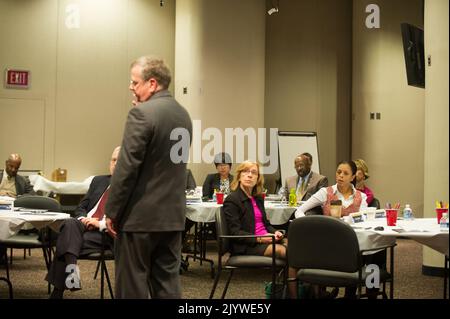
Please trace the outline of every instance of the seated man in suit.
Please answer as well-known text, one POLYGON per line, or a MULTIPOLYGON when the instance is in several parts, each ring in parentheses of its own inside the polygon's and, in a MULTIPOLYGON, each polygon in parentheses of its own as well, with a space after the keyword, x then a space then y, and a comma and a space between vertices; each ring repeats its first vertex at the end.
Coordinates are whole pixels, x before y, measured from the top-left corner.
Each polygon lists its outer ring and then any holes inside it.
POLYGON ((8 158, 5 163, 5 170, 2 172, 0 172, 0 196, 4 196, 15 197, 25 194, 34 194, 33 188, 29 182, 28 178, 21 176, 17 173, 21 165, 22 160, 19 154, 11 154, 8 158))
MULTIPOLYGON (((312 155, 308 153, 302 153, 296 157, 294 163, 297 174, 296 176, 292 176, 287 178, 285 184, 285 196, 288 197, 291 189, 294 188, 297 195, 297 201, 305 201, 318 191, 320 188, 328 186, 328 178, 315 172, 311 171, 312 161, 312 155)), ((307 214, 322 214, 321 207, 310 210, 307 214)))
MULTIPOLYGON (((74 213, 76 217, 65 220, 61 226, 60 231, 56 245, 56 254, 46 278, 46 280, 55 287, 50 297, 51 299, 61 299, 65 289, 77 290, 81 289, 79 273, 77 265, 77 257, 101 250, 102 231, 106 229, 104 210, 108 194, 110 184, 110 180, 115 168, 119 153, 120 147, 116 147, 112 154, 110 164, 110 175, 95 176, 92 181, 86 195, 81 201, 74 213)), ((107 236, 107 244, 111 249, 113 245, 113 237, 107 236)))
MULTIPOLYGON (((16 197, 25 194, 34 194, 33 188, 29 182, 28 178, 21 176, 17 173, 21 166, 22 160, 19 154, 11 154, 5 162, 5 170, 0 172, 0 196, 16 197)), ((5 254, 6 248, 0 245, 0 264, 6 263, 3 257, 5 254)))

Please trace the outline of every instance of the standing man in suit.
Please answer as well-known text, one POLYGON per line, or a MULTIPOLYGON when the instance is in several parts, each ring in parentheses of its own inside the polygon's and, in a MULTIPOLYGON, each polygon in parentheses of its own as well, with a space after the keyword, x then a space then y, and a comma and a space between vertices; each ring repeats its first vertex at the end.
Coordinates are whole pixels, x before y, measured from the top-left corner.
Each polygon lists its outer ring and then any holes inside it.
MULTIPOLYGON (((295 158, 294 163, 295 170, 297 171, 297 176, 292 176, 287 178, 285 184, 285 195, 289 197, 290 190, 294 188, 297 195, 297 201, 305 201, 308 199, 321 188, 328 186, 328 178, 315 172, 311 171, 312 161, 312 155, 308 153, 302 153, 295 158)), ((321 207, 310 210, 307 214, 322 214, 321 207)))
MULTIPOLYGON (((106 201, 108 197, 111 176, 114 172, 120 149, 120 145, 114 149, 111 157, 109 169, 111 175, 94 176, 87 193, 74 212, 74 217, 66 220, 62 223, 56 245, 56 255, 51 265, 46 280, 55 287, 50 297, 51 299, 62 299, 65 289, 77 290, 81 288, 79 272, 76 266, 78 257, 95 252, 100 251, 102 242, 102 231, 106 229, 104 212, 106 201), (68 275, 78 277, 70 279, 70 287, 67 286, 67 281, 68 275), (67 270, 76 270, 75 272, 67 270), (67 267, 72 264, 71 268, 67 267)), ((111 249, 113 245, 113 237, 107 236, 107 248, 111 249)))
POLYGON ((189 155, 190 137, 192 133, 192 123, 189 114, 171 95, 168 90, 171 79, 170 71, 162 60, 151 57, 142 57, 131 63, 131 79, 129 88, 135 96, 134 107, 129 111, 123 138, 122 148, 111 184, 110 196, 106 206, 107 224, 108 230, 116 236, 115 247, 115 286, 117 298, 181 298, 181 287, 179 275, 182 233, 185 228, 185 209, 186 165, 189 155), (173 150, 182 145, 181 155, 173 150))
POLYGON ((30 183, 28 179, 24 177, 17 174, 22 162, 22 160, 19 154, 11 154, 5 162, 5 170, 2 172, 0 172, 0 196, 4 196, 15 197, 25 194, 34 194, 33 188, 30 183))

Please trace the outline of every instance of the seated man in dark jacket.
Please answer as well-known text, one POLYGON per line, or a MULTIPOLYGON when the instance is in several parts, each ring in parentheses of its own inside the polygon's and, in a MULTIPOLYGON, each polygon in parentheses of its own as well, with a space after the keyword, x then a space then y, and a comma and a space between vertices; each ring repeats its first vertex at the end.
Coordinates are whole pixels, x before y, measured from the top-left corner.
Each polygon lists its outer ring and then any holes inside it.
POLYGON ((11 154, 8 158, 5 163, 5 170, 2 172, 0 172, 0 196, 4 196, 15 197, 25 194, 34 194, 33 188, 30 184, 28 178, 22 176, 17 173, 21 166, 22 160, 19 154, 11 154))
MULTIPOLYGON (((17 174, 21 166, 22 160, 19 154, 11 154, 5 162, 5 170, 0 172, 0 196, 16 197, 25 194, 34 194, 33 188, 30 183, 27 177, 24 177, 18 174, 17 174)), ((0 245, 0 265, 5 263, 4 257, 6 252, 6 248, 0 245)))
MULTIPOLYGON (((100 250, 102 241, 102 231, 106 229, 104 210, 108 194, 111 176, 113 173, 119 153, 120 147, 117 147, 112 154, 110 164, 110 171, 111 175, 103 175, 94 177, 86 195, 81 201, 74 213, 76 217, 65 220, 61 226, 60 231, 56 245, 56 254, 46 278, 46 280, 55 287, 50 298, 58 299, 62 298, 65 289, 77 290, 81 289, 79 271, 76 265, 78 257, 100 250), (67 286, 67 281, 71 282, 70 286, 67 286)), ((113 240, 110 236, 107 236, 109 248, 112 248, 113 240)))

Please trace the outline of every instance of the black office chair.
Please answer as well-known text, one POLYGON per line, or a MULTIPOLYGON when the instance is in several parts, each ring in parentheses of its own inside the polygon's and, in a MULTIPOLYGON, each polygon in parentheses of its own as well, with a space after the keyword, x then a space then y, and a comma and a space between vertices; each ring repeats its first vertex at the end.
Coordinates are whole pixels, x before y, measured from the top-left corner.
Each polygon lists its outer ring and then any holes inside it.
POLYGON ((110 236, 104 230, 102 233, 102 241, 101 248, 99 252, 95 252, 85 255, 79 256, 78 260, 86 260, 97 261, 97 268, 94 277, 96 279, 99 268, 101 276, 100 283, 100 298, 104 300, 104 279, 106 278, 107 283, 111 299, 114 299, 114 296, 112 286, 107 267, 106 261, 114 260, 114 255, 111 249, 106 249, 106 236, 110 236))
MULTIPOLYGON (((12 249, 16 248, 19 249, 33 249, 37 248, 42 249, 47 269, 49 268, 51 260, 51 255, 52 253, 51 248, 53 244, 49 230, 44 229, 44 231, 36 232, 21 232, 6 239, 0 241, 0 245, 11 249, 10 263, 12 263, 12 249)), ((59 202, 52 198, 36 195, 22 195, 15 200, 14 205, 16 207, 20 207, 28 209, 43 209, 54 212, 61 212, 61 208, 59 202)), ((9 279, 9 269, 8 262, 5 262, 7 278, 9 279)), ((5 256, 5 261, 7 261, 7 256, 5 256)))
MULTIPOLYGON (((240 236, 228 235, 228 229, 226 220, 222 208, 216 213, 216 229, 218 244, 218 267, 217 272, 209 298, 212 299, 213 297, 223 269, 229 270, 230 272, 221 297, 224 300, 232 276, 235 269, 244 268, 267 268, 272 270, 272 284, 271 297, 273 297, 275 292, 275 287, 277 275, 277 271, 286 269, 286 260, 275 258, 275 254, 271 257, 248 255, 231 255, 224 261, 223 259, 225 254, 230 252, 230 240, 234 239, 243 238, 272 237, 272 251, 275 251, 275 237, 268 235, 261 236, 255 235, 250 235, 240 236)), ((287 275, 285 271, 283 275, 287 275)))
POLYGON ((370 203, 369 207, 374 207, 378 209, 380 209, 380 203, 378 199, 377 198, 373 198, 372 202, 370 203))
POLYGON ((358 241, 355 231, 346 223, 332 217, 315 215, 302 217, 294 220, 289 227, 288 265, 298 270, 296 280, 320 286, 333 287, 358 287, 358 299, 368 294, 362 295, 361 290, 368 275, 362 261, 364 252, 390 249, 390 266, 389 273, 384 267, 380 267, 380 283, 383 283, 383 290, 377 293, 386 298, 386 282, 390 282, 390 298, 393 299, 393 286, 394 280, 393 263, 395 243, 393 244, 365 250, 360 250, 358 241))

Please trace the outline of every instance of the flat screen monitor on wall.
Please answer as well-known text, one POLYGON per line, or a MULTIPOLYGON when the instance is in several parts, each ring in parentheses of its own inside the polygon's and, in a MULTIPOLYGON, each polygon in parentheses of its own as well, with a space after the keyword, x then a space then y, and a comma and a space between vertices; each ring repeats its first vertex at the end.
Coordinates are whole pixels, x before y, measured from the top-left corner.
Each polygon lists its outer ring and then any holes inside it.
POLYGON ((413 25, 406 23, 402 23, 401 26, 403 45, 405 62, 406 66, 407 79, 408 85, 409 85, 421 88, 425 88, 425 75, 424 42, 424 34, 423 30, 413 25))

